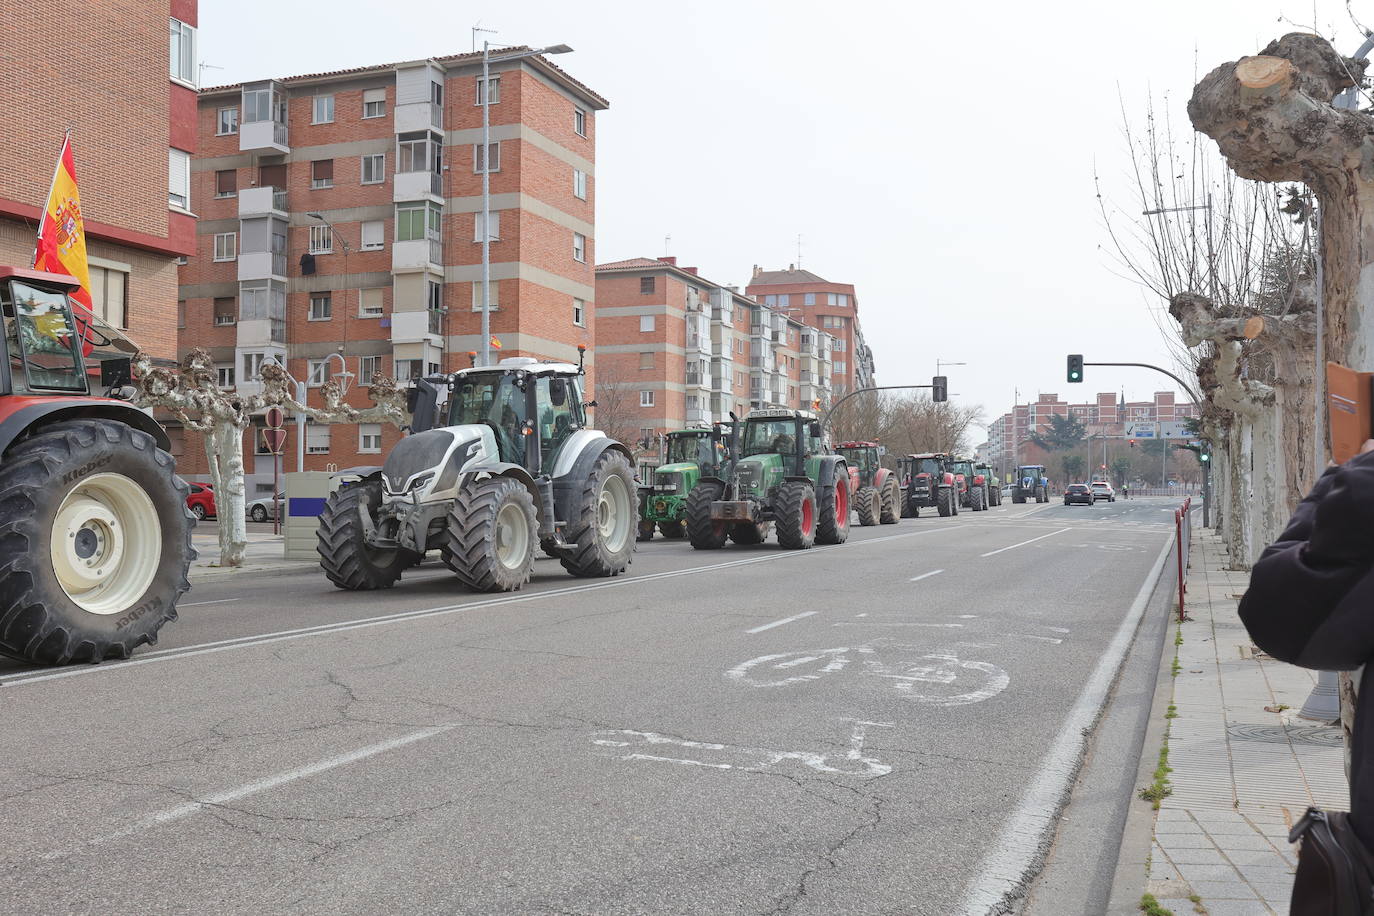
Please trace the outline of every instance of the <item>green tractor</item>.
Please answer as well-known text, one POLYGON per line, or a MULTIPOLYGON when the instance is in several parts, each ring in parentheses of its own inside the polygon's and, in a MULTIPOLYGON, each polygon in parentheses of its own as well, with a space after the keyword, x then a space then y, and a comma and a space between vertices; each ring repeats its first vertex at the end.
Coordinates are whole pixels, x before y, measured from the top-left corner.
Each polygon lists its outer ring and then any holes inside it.
POLYGON ((816 544, 841 544, 849 537, 850 477, 845 457, 829 452, 819 419, 809 412, 784 409, 754 410, 741 422, 731 414, 728 456, 718 475, 704 475, 688 497, 686 507, 687 533, 694 549, 720 549, 728 538, 738 544, 759 544, 767 539, 770 526, 775 526, 779 545, 786 549, 807 549, 816 544))
POLYGON ((974 467, 975 479, 982 478, 986 493, 985 505, 989 507, 1001 506, 1002 500, 1000 482, 990 466, 985 463, 976 463, 974 467))
POLYGON ((640 488, 640 517, 637 540, 648 541, 652 539, 655 527, 665 538, 679 539, 685 536, 686 499, 703 474, 720 476, 720 465, 725 461, 725 449, 719 437, 706 428, 690 428, 669 432, 663 438, 660 464, 652 471, 649 483, 640 488))

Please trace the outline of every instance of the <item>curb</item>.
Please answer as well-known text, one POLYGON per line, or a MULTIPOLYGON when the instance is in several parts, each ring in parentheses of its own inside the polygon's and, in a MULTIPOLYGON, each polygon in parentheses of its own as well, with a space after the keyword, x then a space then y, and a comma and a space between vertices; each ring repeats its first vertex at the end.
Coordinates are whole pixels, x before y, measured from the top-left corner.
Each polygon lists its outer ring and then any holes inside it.
POLYGON ((205 567, 193 568, 187 576, 193 588, 198 584, 214 583, 236 578, 248 573, 256 577, 272 577, 310 571, 318 568, 318 564, 310 561, 293 561, 292 565, 279 564, 270 566, 250 564, 238 567, 205 567))

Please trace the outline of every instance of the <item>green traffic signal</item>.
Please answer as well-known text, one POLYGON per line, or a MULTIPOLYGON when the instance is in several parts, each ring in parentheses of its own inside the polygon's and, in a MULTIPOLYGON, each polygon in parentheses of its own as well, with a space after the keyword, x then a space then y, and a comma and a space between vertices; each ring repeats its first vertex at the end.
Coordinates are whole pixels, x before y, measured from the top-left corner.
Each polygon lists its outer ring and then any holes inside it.
POLYGON ((1072 354, 1067 356, 1067 380, 1071 383, 1081 383, 1083 380, 1084 357, 1080 354, 1072 354))

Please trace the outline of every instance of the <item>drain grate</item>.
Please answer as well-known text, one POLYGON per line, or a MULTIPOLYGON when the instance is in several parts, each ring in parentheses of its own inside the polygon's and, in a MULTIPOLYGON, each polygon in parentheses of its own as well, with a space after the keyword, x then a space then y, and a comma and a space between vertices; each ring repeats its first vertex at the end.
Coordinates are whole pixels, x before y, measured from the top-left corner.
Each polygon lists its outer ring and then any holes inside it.
POLYGON ((1340 728, 1329 726, 1289 726, 1291 727, 1248 724, 1227 725, 1227 732, 1230 737, 1242 740, 1284 744, 1289 742, 1327 747, 1341 747, 1343 742, 1340 728))

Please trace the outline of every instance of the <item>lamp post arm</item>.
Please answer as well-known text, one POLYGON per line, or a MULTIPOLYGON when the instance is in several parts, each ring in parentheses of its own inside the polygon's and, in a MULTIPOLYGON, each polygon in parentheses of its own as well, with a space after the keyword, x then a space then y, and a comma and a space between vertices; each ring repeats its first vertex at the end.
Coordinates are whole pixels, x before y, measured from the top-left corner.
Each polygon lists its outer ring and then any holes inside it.
POLYGON ((1134 367, 1150 369, 1163 374, 1171 378, 1193 399, 1195 403, 1200 405, 1202 400, 1192 388, 1174 373, 1160 367, 1149 364, 1130 362, 1085 362, 1083 366, 1124 367, 1134 367))
POLYGON ((934 385, 896 385, 894 386, 880 386, 857 389, 843 396, 830 407, 823 416, 821 421, 823 425, 828 424, 830 418, 838 407, 850 399, 862 393, 877 391, 896 390, 930 389, 934 385))

